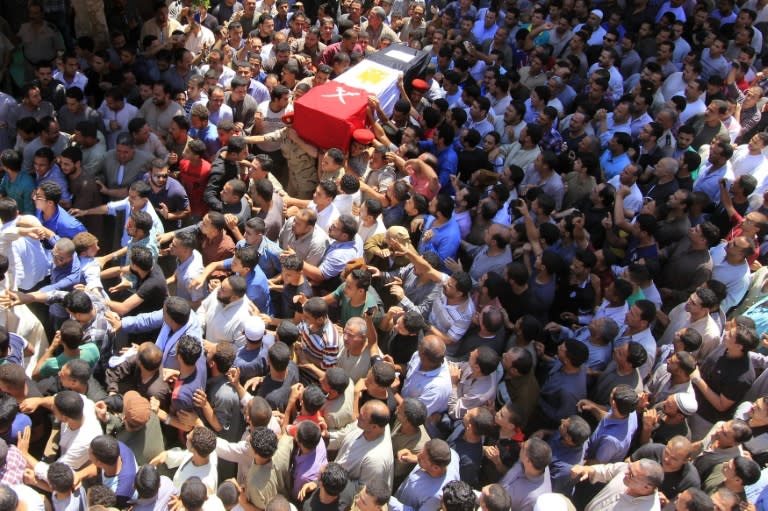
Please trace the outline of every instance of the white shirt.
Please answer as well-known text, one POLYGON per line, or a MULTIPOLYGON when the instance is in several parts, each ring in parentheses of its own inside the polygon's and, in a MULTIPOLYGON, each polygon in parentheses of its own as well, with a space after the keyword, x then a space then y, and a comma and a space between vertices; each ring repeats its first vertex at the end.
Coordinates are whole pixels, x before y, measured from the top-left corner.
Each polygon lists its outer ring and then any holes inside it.
POLYGON ((318 211, 317 206, 314 201, 309 204, 308 208, 317 212, 317 220, 316 225, 318 226, 327 234, 330 226, 340 215, 340 213, 333 202, 322 211, 318 211))
POLYGON ((372 236, 376 234, 381 234, 386 232, 386 227, 381 216, 377 217, 377 218, 375 223, 370 226, 364 226, 361 222, 358 230, 358 234, 361 238, 364 243, 372 236))
POLYGON ((734 266, 725 260, 726 254, 726 242, 724 242, 710 249, 710 254, 713 263, 712 278, 726 284, 728 293, 725 299, 721 303, 721 309, 726 312, 739 303, 746 293, 749 287, 750 281, 750 271, 748 262, 745 260, 741 263, 734 266))
POLYGON ((703 93, 697 100, 691 103, 687 102, 684 111, 680 114, 679 118, 679 122, 683 124, 696 115, 704 113, 706 109, 706 106, 703 99, 703 93))
POLYGON ((128 129, 128 122, 137 116, 138 108, 125 101, 123 108, 119 111, 111 110, 107 105, 104 100, 97 110, 103 120, 107 137, 107 149, 115 149, 115 144, 118 134, 128 129), (110 127, 110 121, 116 121, 119 126, 114 132, 110 127))
POLYGON ((205 340, 215 344, 222 342, 233 342, 239 347, 243 346, 245 342, 244 327, 243 323, 250 315, 250 300, 244 297, 224 306, 217 298, 219 290, 218 288, 204 299, 197 312, 199 322, 205 333, 205 340))
MULTIPOLYGON (((84 405, 83 414, 84 422, 79 429, 73 430, 66 424, 62 424, 59 443, 61 455, 57 460, 77 471, 89 462, 89 450, 91 442, 94 438, 103 434, 100 422, 96 416, 94 402, 82 395, 84 405)), ((35 475, 46 482, 49 463, 39 462, 34 467, 35 475)))
POLYGON ((206 296, 202 288, 194 290, 190 288, 190 281, 200 275, 204 268, 202 256, 197 250, 193 250, 191 257, 186 261, 179 264, 175 273, 176 279, 176 294, 180 297, 193 302, 201 300, 206 296))
POLYGON ((179 467, 173 478, 174 486, 180 490, 183 483, 191 477, 199 477, 206 486, 209 495, 215 494, 218 483, 217 457, 215 452, 211 453, 207 464, 200 466, 195 466, 192 462, 192 453, 188 451, 177 448, 166 450, 167 456, 166 465, 169 469, 179 467))
MULTIPOLYGON (((624 208, 631 211, 638 212, 642 209, 643 203, 643 195, 636 183, 630 187, 630 194, 624 198, 624 208)), ((620 181, 620 175, 617 175, 607 182, 618 190, 622 185, 620 181)))
MULTIPOLYGON (((202 50, 204 46, 210 49, 215 42, 215 38, 213 32, 205 26, 198 24, 200 31, 196 36, 192 30, 186 31, 185 48, 191 52, 196 57, 202 50)), ((188 29, 188 26, 183 27, 188 29)))
POLYGON ((764 184, 768 177, 768 160, 763 154, 753 155, 749 154, 748 146, 745 144, 738 147, 735 151, 731 161, 734 177, 738 178, 742 175, 748 174, 753 176, 757 181, 756 189, 760 189, 764 184))

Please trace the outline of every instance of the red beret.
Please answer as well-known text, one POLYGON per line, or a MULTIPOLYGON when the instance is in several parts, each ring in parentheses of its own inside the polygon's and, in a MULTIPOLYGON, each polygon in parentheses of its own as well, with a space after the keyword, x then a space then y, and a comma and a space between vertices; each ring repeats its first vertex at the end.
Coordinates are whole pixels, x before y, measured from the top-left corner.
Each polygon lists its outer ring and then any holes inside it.
POLYGON ((352 138, 359 143, 366 145, 371 143, 375 138, 375 136, 370 130, 363 128, 355 130, 352 134, 352 138))
POLYGON ((429 90, 429 84, 425 81, 421 79, 414 79, 411 83, 414 89, 419 90, 417 91, 425 92, 429 90))

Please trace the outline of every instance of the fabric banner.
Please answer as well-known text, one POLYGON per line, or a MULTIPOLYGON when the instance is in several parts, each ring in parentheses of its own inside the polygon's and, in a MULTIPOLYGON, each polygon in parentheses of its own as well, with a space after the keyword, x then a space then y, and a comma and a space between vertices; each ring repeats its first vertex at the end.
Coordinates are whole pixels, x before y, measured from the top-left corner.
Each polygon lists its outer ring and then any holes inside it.
POLYGON ((336 147, 346 152, 350 143, 352 132, 365 126, 369 92, 363 89, 335 81, 329 81, 322 85, 313 88, 294 103, 294 127, 300 137, 309 143, 323 150, 336 147))

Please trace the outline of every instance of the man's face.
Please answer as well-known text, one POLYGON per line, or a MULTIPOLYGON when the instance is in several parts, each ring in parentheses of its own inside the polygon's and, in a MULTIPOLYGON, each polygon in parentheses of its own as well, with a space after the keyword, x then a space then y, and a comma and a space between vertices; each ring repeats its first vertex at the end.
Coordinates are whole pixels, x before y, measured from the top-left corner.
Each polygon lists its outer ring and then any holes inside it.
POLYGON ((151 174, 151 178, 152 184, 156 187, 165 187, 167 183, 169 176, 169 169, 166 167, 162 168, 152 168, 151 174))
POLYGON ((685 150, 690 146, 694 139, 694 135, 687 133, 678 133, 677 142, 678 148, 681 150, 685 150))
POLYGON ((72 262, 73 258, 73 254, 67 254, 54 246, 54 247, 51 253, 52 255, 52 260, 55 266, 60 268, 66 266, 72 262))
POLYGON ((62 172, 67 176, 73 173, 76 169, 76 165, 71 159, 64 157, 60 157, 59 162, 59 166, 62 172))
POLYGON ((239 102, 243 101, 247 91, 245 86, 233 87, 230 97, 233 102, 239 102))
POLYGON ((234 301, 236 297, 234 296, 233 291, 228 279, 225 279, 219 287, 218 291, 217 298, 220 303, 224 305, 228 305, 234 301))
POLYGON ((138 146, 147 142, 151 134, 151 130, 148 124, 146 124, 133 134, 134 141, 138 146))
POLYGON ((52 167, 52 162, 49 162, 47 158, 41 157, 34 157, 33 162, 33 167, 36 174, 40 177, 44 176, 52 167))
POLYGON ((133 211, 137 211, 142 209, 148 202, 148 198, 144 198, 140 196, 137 192, 133 190, 129 190, 128 197, 128 201, 133 211))
POLYGON ((167 96, 162 85, 154 85, 152 89, 152 100, 155 105, 159 107, 165 106, 168 100, 167 96))
POLYGON ((53 72, 51 67, 41 67, 35 71, 35 75, 37 79, 41 84, 41 85, 46 86, 51 83, 52 79, 52 74, 53 72))

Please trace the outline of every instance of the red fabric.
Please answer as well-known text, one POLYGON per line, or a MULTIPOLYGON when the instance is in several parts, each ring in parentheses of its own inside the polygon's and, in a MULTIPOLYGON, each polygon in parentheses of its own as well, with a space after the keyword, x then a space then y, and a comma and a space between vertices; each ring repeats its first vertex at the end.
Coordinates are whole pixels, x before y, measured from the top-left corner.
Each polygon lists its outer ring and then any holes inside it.
POLYGON ((208 180, 211 168, 211 164, 205 160, 201 160, 199 167, 192 167, 190 160, 182 159, 179 163, 180 174, 179 179, 187 192, 190 201, 191 213, 193 216, 201 218, 208 212, 208 207, 203 198, 204 193, 208 180))
POLYGON ((366 113, 369 93, 365 90, 330 81, 320 86, 314 87, 294 104, 295 116, 293 126, 299 136, 307 142, 323 150, 336 147, 347 153, 352 133, 357 129, 365 128, 366 113))

